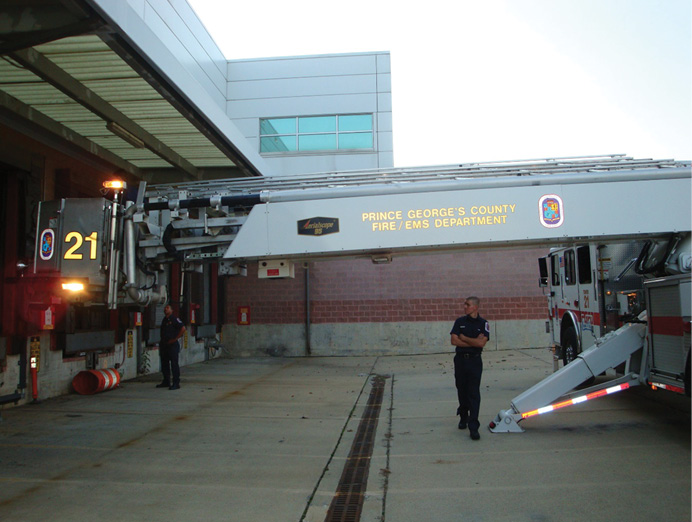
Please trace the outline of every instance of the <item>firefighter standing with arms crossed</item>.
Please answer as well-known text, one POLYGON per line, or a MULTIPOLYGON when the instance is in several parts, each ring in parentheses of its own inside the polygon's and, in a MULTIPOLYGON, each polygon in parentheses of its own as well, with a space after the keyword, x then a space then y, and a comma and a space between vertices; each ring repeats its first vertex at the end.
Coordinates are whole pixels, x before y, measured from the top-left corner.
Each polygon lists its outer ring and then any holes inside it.
POLYGON ((459 429, 466 429, 467 425, 472 440, 479 440, 480 436, 478 431, 480 424, 478 419, 480 406, 480 384, 483 365, 482 364, 481 353, 489 338, 489 323, 478 315, 478 311, 480 300, 474 296, 466 298, 464 305, 465 315, 456 320, 451 331, 451 344, 456 347, 456 354, 454 358, 454 370, 459 406, 456 413, 460 416, 459 429))

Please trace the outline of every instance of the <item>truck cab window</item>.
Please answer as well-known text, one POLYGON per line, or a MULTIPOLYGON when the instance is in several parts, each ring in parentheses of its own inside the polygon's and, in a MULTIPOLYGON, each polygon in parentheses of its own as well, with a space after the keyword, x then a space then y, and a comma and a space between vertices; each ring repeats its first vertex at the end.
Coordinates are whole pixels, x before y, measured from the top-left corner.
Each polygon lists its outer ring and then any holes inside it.
POLYGON ((539 281, 539 286, 544 287, 548 286, 548 269, 547 258, 543 257, 544 258, 539 258, 539 272, 540 276, 539 281))
POLYGON ((577 264, 578 268, 579 284, 590 284, 592 281, 592 272, 590 250, 590 246, 577 247, 577 264))
POLYGON ((554 286, 559 286, 560 284, 559 256, 557 255, 550 256, 551 262, 550 264, 551 268, 551 284, 554 286))
POLYGON ((576 274, 575 253, 573 249, 570 249, 565 251, 564 257, 565 261, 565 283, 568 285, 576 285, 576 274))

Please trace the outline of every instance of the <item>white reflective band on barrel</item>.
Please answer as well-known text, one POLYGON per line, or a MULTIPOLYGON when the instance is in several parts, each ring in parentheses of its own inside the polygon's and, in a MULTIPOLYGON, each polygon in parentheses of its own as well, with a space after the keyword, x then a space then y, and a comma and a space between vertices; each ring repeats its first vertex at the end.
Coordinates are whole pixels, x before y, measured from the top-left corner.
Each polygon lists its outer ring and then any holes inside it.
POLYGON ((105 381, 103 390, 107 390, 114 387, 117 383, 117 378, 116 371, 112 369, 107 369, 103 370, 100 370, 100 372, 103 376, 105 381))
POLYGON ((533 416, 545 413, 568 406, 581 403, 592 399, 604 396, 609 394, 618 392, 629 388, 629 383, 624 383, 619 385, 618 385, 594 392, 558 403, 533 410, 522 414, 522 419, 533 416))
POLYGON ((110 389, 111 385, 111 375, 109 371, 107 370, 101 370, 101 373, 104 378, 104 390, 110 389))

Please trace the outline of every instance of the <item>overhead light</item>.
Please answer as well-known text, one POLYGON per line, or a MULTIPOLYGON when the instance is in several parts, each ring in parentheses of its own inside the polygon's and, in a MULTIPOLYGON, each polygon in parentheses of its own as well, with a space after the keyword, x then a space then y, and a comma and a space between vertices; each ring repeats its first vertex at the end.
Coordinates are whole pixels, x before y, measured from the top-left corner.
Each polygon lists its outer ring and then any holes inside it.
POLYGON ((106 126, 108 130, 114 134, 130 144, 136 148, 145 148, 145 142, 115 122, 107 122, 106 126))
POLYGON ((375 264, 387 264, 392 262, 392 256, 389 254, 384 254, 382 255, 375 255, 371 257, 371 261, 375 264))

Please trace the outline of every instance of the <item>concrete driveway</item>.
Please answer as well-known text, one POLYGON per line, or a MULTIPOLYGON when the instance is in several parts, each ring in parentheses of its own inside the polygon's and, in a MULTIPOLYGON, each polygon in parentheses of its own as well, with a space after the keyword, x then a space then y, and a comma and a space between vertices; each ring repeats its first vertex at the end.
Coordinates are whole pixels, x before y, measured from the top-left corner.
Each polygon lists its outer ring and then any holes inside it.
MULTIPOLYGON (((339 489, 338 499, 357 502, 359 494, 343 494, 348 467, 360 465, 367 487, 356 518, 338 519, 397 522, 430 520, 441 521, 690 520, 690 400, 685 397, 638 388, 523 421, 524 434, 493 434, 482 428, 480 441, 471 441, 467 431, 458 430, 451 354, 434 355, 381 357, 221 359, 184 367, 181 390, 155 389, 160 376, 154 375, 123 383, 119 389, 91 396, 70 395, 38 404, 3 410, 0 428, 0 520, 6 522, 96 520, 123 521, 324 521, 339 489), (370 455, 355 460, 354 452, 365 448, 370 455), (375 376, 379 376, 379 398, 375 398, 375 376)), ((517 395, 553 371, 551 355, 544 349, 492 352, 484 355, 481 415, 484 426, 517 395)))

